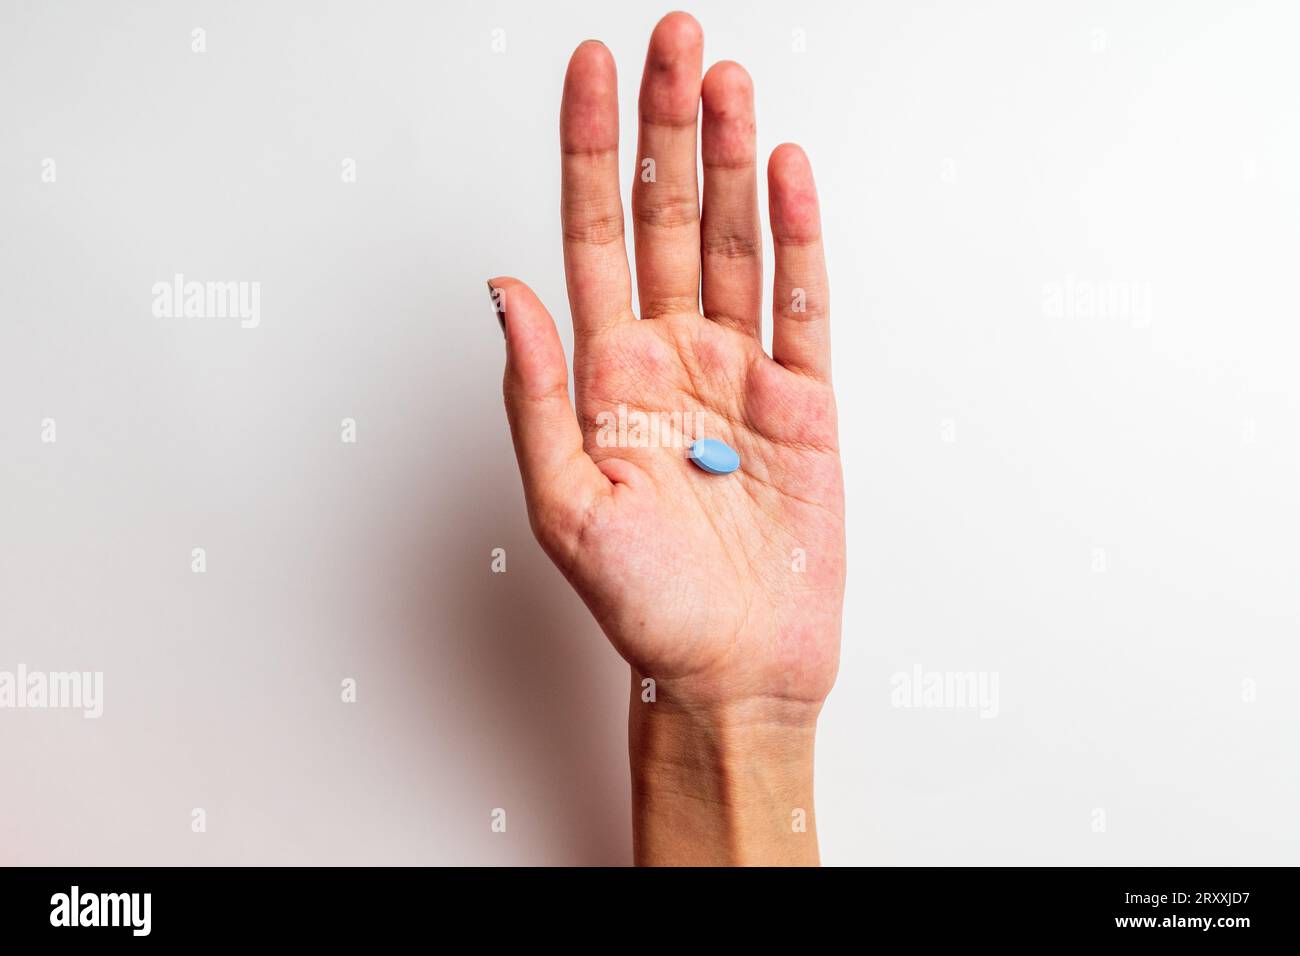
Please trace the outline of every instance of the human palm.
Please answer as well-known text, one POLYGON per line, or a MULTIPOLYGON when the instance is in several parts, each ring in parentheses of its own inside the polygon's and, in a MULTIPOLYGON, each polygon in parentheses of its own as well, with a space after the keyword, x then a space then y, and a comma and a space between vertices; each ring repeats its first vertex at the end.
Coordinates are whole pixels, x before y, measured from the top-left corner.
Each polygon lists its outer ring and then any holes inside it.
POLYGON ((534 532, 637 674, 652 677, 679 701, 704 707, 770 699, 819 706, 836 675, 844 575, 843 493, 829 360, 828 299, 815 188, 806 158, 797 146, 778 146, 769 163, 770 216, 776 248, 772 357, 761 344, 762 261, 757 199, 752 87, 742 67, 724 61, 701 78, 702 37, 698 24, 684 13, 662 19, 651 39, 641 91, 638 169, 632 196, 641 319, 633 314, 619 189, 616 78, 609 50, 590 40, 570 59, 561 114, 565 264, 574 323, 577 416, 569 403, 564 355, 553 322, 529 288, 511 278, 490 281, 507 335, 506 399, 534 532), (685 450, 696 437, 721 438, 740 454, 740 469, 728 475, 711 475, 689 463, 685 450), (702 100, 703 215, 695 172, 697 113, 702 100), (654 412, 657 431, 638 431, 638 415, 654 412), (632 432, 609 429, 620 415, 632 432))

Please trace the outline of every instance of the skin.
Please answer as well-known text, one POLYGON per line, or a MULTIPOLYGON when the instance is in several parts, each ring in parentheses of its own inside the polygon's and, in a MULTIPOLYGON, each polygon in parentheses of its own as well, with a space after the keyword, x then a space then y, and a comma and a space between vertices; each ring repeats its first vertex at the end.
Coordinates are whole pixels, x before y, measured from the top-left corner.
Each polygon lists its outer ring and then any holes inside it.
POLYGON ((659 22, 651 35, 640 93, 638 150, 632 204, 640 319, 633 310, 619 185, 617 84, 613 57, 601 43, 587 40, 574 51, 566 75, 560 121, 564 258, 573 323, 576 411, 569 398, 565 356, 552 318, 526 284, 505 276, 488 281, 507 336, 506 404, 533 532, 632 669, 629 738, 633 786, 634 856, 639 864, 817 864, 818 856, 811 787, 816 719, 837 671, 845 568, 844 500, 830 364, 829 300, 816 191, 808 159, 795 144, 777 146, 766 167, 775 262, 772 355, 762 346, 762 270, 752 81, 739 64, 721 61, 702 75, 703 30, 687 13, 672 13, 659 22), (624 405, 630 410, 703 413, 705 436, 722 439, 740 454, 741 468, 726 477, 707 474, 690 463, 683 448, 600 447, 596 417, 624 405), (644 679, 654 680, 655 701, 643 701, 644 679), (697 174, 697 142, 704 172, 702 208, 697 174), (654 160, 654 182, 642 175, 646 158, 654 160))

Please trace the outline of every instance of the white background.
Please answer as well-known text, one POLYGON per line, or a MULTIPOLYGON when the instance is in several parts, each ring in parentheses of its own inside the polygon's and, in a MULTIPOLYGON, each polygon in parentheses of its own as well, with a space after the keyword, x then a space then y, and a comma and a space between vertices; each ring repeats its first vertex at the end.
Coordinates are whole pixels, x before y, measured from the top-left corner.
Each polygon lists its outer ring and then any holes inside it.
MULTIPOLYGON (((0 862, 33 864, 254 863, 629 863, 625 668, 530 537, 498 391, 504 352, 483 279, 508 272, 532 283, 571 340, 559 245, 557 112, 566 57, 584 37, 603 38, 619 61, 627 186, 634 170, 635 95, 648 33, 665 8, 631 3, 2 3, 0 13, 0 669, 103 670, 105 715, 0 709, 0 862), (151 285, 180 272, 193 279, 260 281, 262 321, 154 318, 151 285), (507 549, 508 573, 489 572, 494 547, 507 549), (344 417, 357 419, 357 444, 339 441, 344 417), (191 573, 192 548, 206 548, 208 572, 191 573), (508 810, 507 833, 490 832, 494 807, 508 810), (191 833, 192 808, 207 810, 207 833, 191 833), (346 677, 358 681, 358 703, 339 701, 346 677), (41 443, 42 419, 57 420, 57 443, 41 443), (207 53, 192 53, 192 29, 206 29, 207 53)), ((740 59, 756 80, 760 155, 786 139, 806 146, 819 179, 834 303, 835 365, 848 493, 850 570, 842 669, 818 734, 817 806, 824 861, 833 864, 1239 864, 1300 862, 1298 409, 1300 206, 1299 8, 1292 3, 1171 3, 698 3, 707 60, 740 59), (1000 713, 891 707, 891 674, 924 670, 997 672, 1000 713), (1150 293, 1149 314, 1051 308, 1049 291, 1066 285, 1150 293)))

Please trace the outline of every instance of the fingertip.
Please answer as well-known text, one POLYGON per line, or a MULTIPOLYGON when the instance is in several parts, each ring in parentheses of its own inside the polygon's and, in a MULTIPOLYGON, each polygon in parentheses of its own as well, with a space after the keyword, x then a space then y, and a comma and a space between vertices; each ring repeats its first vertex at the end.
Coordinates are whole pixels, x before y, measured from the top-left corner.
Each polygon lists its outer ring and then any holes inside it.
POLYGON ((705 74, 702 83, 702 95, 706 112, 724 116, 752 111, 753 95, 753 84, 751 76, 742 65, 734 61, 724 60, 714 64, 705 74))
POLYGON ((706 167, 752 168, 756 159, 754 102, 752 80, 744 67, 733 61, 723 61, 713 65, 705 75, 702 85, 703 118, 701 152, 706 167))
POLYGON ((611 52, 604 43, 596 39, 587 39, 577 46, 570 58, 567 76, 584 80, 601 78, 615 69, 615 62, 611 52))
POLYGON ((784 183, 797 181, 803 178, 811 181, 811 166, 804 150, 797 143, 787 142, 779 145, 772 151, 769 161, 769 178, 776 182, 784 183))
POLYGON ((779 241, 803 242, 817 239, 820 235, 819 204, 810 162, 803 149, 795 143, 784 143, 774 149, 769 160, 768 171, 770 215, 774 237, 779 241))
POLYGON ((678 12, 669 14, 659 21, 650 38, 641 90, 640 103, 643 118, 653 122, 680 125, 690 122, 696 115, 699 104, 703 46, 703 33, 698 23, 689 14, 678 12))
POLYGON ((537 314, 548 315, 535 294, 527 284, 511 276, 498 276, 487 281, 494 308, 502 325, 508 344, 532 340, 537 334, 538 323, 534 321, 537 314))
POLYGON ((486 280, 491 295, 495 301, 499 302, 498 309, 504 314, 511 304, 518 306, 530 299, 536 302, 536 297, 528 286, 517 278, 503 275, 486 280))
POLYGON ((703 30, 698 21, 691 15, 683 11, 674 11, 667 14, 659 20, 651 34, 651 50, 657 53, 671 55, 690 51, 697 47, 703 48, 703 30))
POLYGON ((488 285, 493 291, 493 297, 506 338, 506 359, 505 382, 507 393, 513 388, 522 396, 543 395, 568 383, 563 349, 553 319, 534 292, 526 283, 508 275, 489 280, 488 285))
POLYGON ((565 79, 561 107, 561 143, 566 151, 591 152, 614 148, 618 142, 618 108, 616 67, 611 52, 598 40, 588 40, 580 44, 571 56, 565 79))

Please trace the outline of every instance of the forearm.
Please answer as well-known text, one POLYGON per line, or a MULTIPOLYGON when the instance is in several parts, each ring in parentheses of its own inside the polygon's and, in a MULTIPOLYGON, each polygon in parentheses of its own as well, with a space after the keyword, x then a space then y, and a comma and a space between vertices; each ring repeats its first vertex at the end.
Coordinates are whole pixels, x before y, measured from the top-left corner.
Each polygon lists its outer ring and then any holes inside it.
POLYGON ((653 703, 642 701, 639 677, 634 674, 629 720, 629 742, 631 759, 634 860, 639 865, 817 865, 819 861, 813 802, 813 752, 817 706, 766 701, 723 707, 693 708, 661 697, 653 703))

